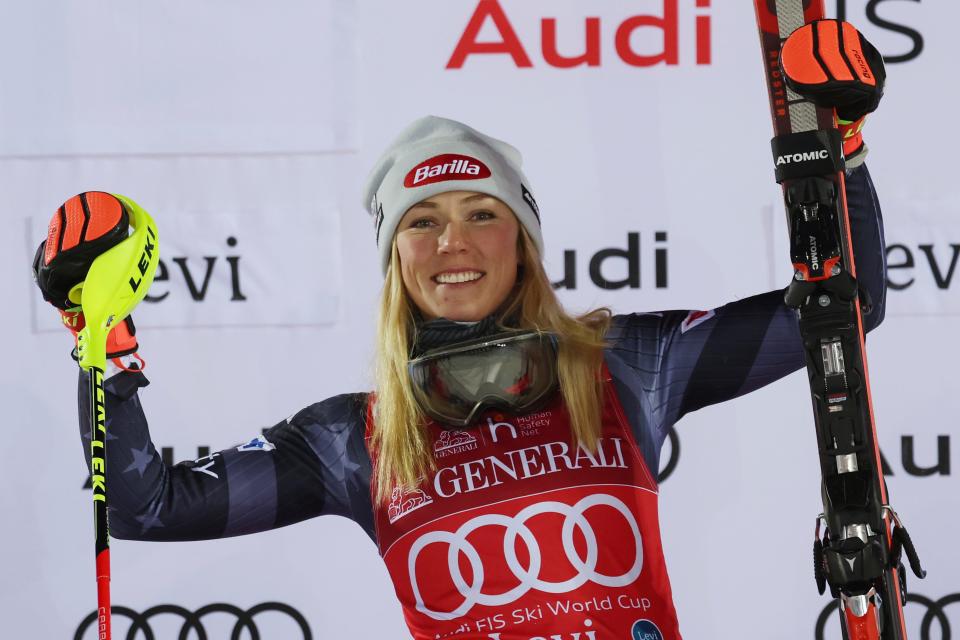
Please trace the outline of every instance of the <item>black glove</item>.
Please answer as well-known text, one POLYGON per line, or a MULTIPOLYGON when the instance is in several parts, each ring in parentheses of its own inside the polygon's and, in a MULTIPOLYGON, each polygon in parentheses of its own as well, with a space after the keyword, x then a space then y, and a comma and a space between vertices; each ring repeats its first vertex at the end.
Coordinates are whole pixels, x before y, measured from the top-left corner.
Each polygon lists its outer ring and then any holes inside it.
MULTIPOLYGON (((75 337, 84 328, 85 322, 78 300, 71 300, 69 294, 76 285, 84 281, 93 262, 97 257, 128 237, 129 233, 129 215, 119 199, 106 192, 85 192, 71 198, 60 207, 49 223, 47 238, 38 248, 33 261, 35 279, 44 299, 60 310, 62 321, 75 337)), ((134 353, 138 348, 132 319, 128 317, 114 327, 108 335, 107 356, 113 358, 134 353)))
POLYGON ((70 290, 85 279, 91 265, 97 257, 129 236, 129 215, 119 200, 111 194, 100 192, 85 192, 71 198, 55 213, 49 225, 47 238, 39 246, 33 262, 33 269, 37 284, 45 300, 62 310, 77 306, 77 302, 69 299, 70 290))
POLYGON ((865 116, 876 109, 882 97, 886 76, 882 55, 851 24, 837 20, 818 20, 800 27, 789 36, 781 48, 780 62, 786 83, 790 89, 819 106, 836 109, 841 133, 844 139, 844 153, 850 167, 852 158, 863 155, 864 149, 861 133, 865 116))

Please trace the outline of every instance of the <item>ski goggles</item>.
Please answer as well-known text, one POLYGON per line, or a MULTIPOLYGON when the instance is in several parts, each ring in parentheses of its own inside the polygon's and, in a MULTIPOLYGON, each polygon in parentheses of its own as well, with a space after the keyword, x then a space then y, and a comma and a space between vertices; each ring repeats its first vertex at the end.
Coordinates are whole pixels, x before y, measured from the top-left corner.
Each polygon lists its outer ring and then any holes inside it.
POLYGON ((426 414, 441 425, 463 428, 475 422, 483 411, 497 409, 514 414, 528 413, 539 407, 557 387, 557 340, 554 335, 535 331, 514 331, 475 339, 459 344, 432 349, 407 363, 416 401, 426 414))

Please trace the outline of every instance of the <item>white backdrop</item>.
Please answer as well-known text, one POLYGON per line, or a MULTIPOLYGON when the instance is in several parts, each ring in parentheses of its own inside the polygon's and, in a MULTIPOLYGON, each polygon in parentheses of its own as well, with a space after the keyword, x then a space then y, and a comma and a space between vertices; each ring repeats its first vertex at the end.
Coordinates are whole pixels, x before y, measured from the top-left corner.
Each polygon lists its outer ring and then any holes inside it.
MULTIPOLYGON (((706 308, 786 284, 790 274, 782 210, 769 159, 770 124, 751 3, 741 0, 499 0, 329 0, 169 2, 52 0, 4 6, 0 50, 0 210, 7 232, 0 236, 0 292, 7 303, 1 320, 8 362, 0 376, 7 423, 0 458, 9 483, 0 500, 6 555, 0 593, 5 637, 80 638, 81 622, 95 605, 90 497, 76 429, 75 366, 67 355, 71 342, 31 283, 28 265, 49 217, 66 198, 83 190, 102 189, 131 195, 154 215, 161 229, 166 275, 135 315, 152 385, 142 393, 155 443, 180 460, 245 441, 295 410, 336 393, 369 388, 375 304, 380 284, 371 223, 360 205, 360 186, 374 158, 406 123, 427 113, 457 118, 520 147, 543 214, 548 269, 555 280, 577 281, 560 296, 574 310, 602 304, 619 311, 706 308), (588 276, 589 258, 606 247, 626 248, 630 233, 639 233, 641 287, 602 291, 588 276), (553 48, 568 57, 584 53, 587 18, 600 22, 592 63, 570 68, 551 66, 553 48), (676 29, 641 26, 618 41, 616 33, 676 11, 676 29), (470 53, 473 42, 506 42, 511 53, 470 53), (498 14, 457 47, 476 12, 498 14), (667 271, 656 276, 654 251, 667 250, 667 271), (564 271, 566 252, 575 255, 575 271, 564 271), (541 31, 555 24, 556 46, 541 31)), ((960 98, 953 82, 955 47, 949 27, 960 19, 957 3, 908 0, 828 0, 828 12, 842 10, 890 57, 888 95, 866 129, 872 171, 885 213, 891 272, 886 322, 868 341, 876 413, 893 501, 907 522, 931 576, 910 587, 933 601, 960 592, 960 560, 951 550, 960 517, 952 432, 960 406, 953 364, 960 355, 955 329, 960 312, 960 201, 954 189, 957 134, 946 117, 960 98)), ((814 517, 819 511, 818 466, 805 377, 799 373, 747 397, 689 415, 679 425, 680 459, 661 491, 662 529, 681 627, 686 638, 810 638, 827 600, 816 595, 810 559, 814 517)), ((140 612, 165 603, 195 611, 213 602, 247 608, 272 600, 296 609, 317 639, 409 637, 375 547, 351 521, 328 517, 252 537, 171 545, 114 541, 114 602, 140 612)), ((307 638, 288 614, 267 611, 256 618, 262 638, 307 638)), ((937 619, 921 635, 922 604, 906 608, 914 638, 945 638, 950 632, 937 619)), ((204 619, 209 638, 228 638, 236 618, 215 613, 204 619)), ((177 637, 183 621, 161 614, 150 621, 158 638, 177 637)), ((626 276, 625 263, 611 259, 603 274, 611 280, 626 276)), ((833 617, 823 637, 840 637, 833 617)), ((942 618, 960 623, 955 605, 942 618)))

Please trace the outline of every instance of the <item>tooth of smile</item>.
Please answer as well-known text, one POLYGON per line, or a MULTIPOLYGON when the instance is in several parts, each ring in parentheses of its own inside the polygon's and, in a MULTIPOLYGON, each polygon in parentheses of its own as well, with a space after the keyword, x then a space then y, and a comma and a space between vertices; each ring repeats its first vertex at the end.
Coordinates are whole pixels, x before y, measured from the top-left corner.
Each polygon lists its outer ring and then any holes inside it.
POLYGON ((457 273, 445 273, 437 275, 435 279, 438 283, 447 284, 467 282, 477 280, 482 277, 483 274, 479 272, 459 272, 457 273))

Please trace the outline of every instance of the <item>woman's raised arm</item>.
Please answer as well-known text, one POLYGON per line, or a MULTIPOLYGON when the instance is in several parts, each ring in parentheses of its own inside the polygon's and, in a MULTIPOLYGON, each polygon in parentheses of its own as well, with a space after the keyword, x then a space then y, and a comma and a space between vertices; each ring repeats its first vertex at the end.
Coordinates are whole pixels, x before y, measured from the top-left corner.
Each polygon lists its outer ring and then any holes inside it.
MULTIPOLYGON (((366 394, 341 395, 316 403, 242 444, 222 450, 200 459, 166 466, 152 441, 137 390, 149 383, 141 372, 121 372, 105 381, 108 462, 106 479, 110 500, 110 533, 115 538, 163 541, 208 539, 241 535, 289 525, 321 514, 335 514, 354 519, 374 538, 369 492, 370 461, 364 445, 366 394)), ((79 389, 80 429, 89 468, 90 460, 90 429, 86 373, 81 371, 79 389)))

